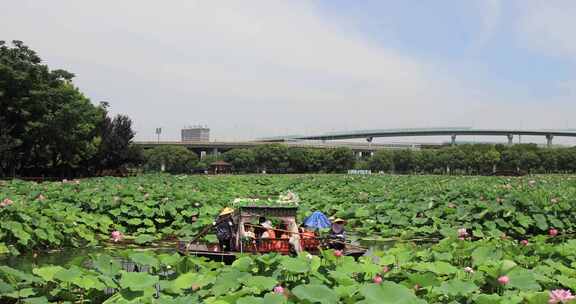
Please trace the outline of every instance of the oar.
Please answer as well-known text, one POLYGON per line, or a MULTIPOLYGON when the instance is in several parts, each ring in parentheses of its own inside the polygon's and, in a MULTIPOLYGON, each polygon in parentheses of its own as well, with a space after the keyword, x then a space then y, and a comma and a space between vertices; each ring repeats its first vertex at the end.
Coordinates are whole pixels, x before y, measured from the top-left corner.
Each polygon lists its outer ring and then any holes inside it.
POLYGON ((195 238, 190 241, 186 246, 186 252, 187 252, 190 245, 195 242, 200 238, 204 236, 212 227, 212 225, 206 225, 203 230, 198 234, 197 234, 195 238))

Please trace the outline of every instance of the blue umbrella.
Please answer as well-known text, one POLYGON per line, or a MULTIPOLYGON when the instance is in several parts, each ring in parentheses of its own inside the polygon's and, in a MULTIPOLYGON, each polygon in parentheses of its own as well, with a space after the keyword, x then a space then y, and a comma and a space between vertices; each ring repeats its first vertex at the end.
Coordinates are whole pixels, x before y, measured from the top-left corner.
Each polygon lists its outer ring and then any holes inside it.
POLYGON ((331 227, 331 223, 329 219, 321 212, 319 211, 314 211, 309 217, 304 220, 304 224, 306 227, 318 229, 322 229, 331 227))

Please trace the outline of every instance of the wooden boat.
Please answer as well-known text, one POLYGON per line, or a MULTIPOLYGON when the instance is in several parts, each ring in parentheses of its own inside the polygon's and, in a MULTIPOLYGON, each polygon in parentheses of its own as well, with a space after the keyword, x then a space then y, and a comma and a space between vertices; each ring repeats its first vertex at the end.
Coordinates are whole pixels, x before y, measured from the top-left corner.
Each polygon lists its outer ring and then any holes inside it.
MULTIPOLYGON (((297 207, 287 206, 244 206, 237 209, 233 215, 233 220, 235 224, 235 229, 234 250, 228 251, 221 251, 218 244, 208 244, 196 242, 196 240, 190 241, 184 241, 182 240, 178 242, 178 250, 181 254, 202 257, 230 264, 241 254, 265 254, 274 252, 285 255, 295 254, 299 251, 304 251, 314 255, 318 255, 321 249, 328 249, 331 244, 338 241, 325 238, 305 238, 301 237, 299 240, 279 239, 248 239, 240 237, 244 234, 244 228, 245 224, 257 227, 259 226, 249 224, 261 217, 279 219, 288 224, 289 230, 276 230, 294 235, 299 234, 296 222, 297 207), (295 249, 295 244, 300 247, 295 249)), ((367 250, 358 246, 340 242, 344 248, 342 251, 343 255, 357 257, 364 255, 367 250)))

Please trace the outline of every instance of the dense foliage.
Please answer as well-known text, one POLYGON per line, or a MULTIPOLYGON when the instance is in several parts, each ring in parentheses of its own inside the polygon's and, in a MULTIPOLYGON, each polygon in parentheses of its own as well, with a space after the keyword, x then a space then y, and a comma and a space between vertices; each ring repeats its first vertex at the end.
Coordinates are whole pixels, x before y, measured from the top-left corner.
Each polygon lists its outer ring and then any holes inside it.
POLYGON ((360 156, 354 154, 352 150, 344 148, 332 149, 324 149, 282 146, 276 145, 264 145, 251 149, 234 149, 225 153, 222 157, 234 166, 235 171, 247 173, 265 170, 269 172, 284 173, 343 172, 349 169, 369 169, 377 171, 400 173, 441 174, 489 175, 497 171, 543 173, 571 173, 576 172, 576 148, 542 148, 532 144, 520 144, 511 146, 486 144, 460 145, 435 149, 409 150, 380 150, 373 154, 364 153, 360 156))
POLYGON ((454 303, 567 303, 573 299, 570 290, 576 290, 576 242, 572 237, 576 226, 575 215, 576 179, 571 176, 538 176, 525 178, 406 176, 294 175, 200 176, 147 175, 128 178, 100 178, 39 184, 19 181, 2 182, 0 196, 0 252, 12 254, 45 248, 95 245, 109 242, 119 235, 124 236, 120 243, 151 244, 163 239, 193 236, 212 220, 222 207, 243 204, 276 204, 289 189, 297 194, 301 219, 313 210, 348 219, 348 230, 358 237, 393 240, 396 245, 384 251, 374 251, 357 261, 333 251, 324 251, 321 258, 303 254, 297 257, 271 255, 242 257, 230 266, 193 257, 110 249, 109 255, 94 255, 87 261, 66 265, 39 265, 30 270, 0 266, 0 303, 24 302, 35 303, 59 302, 120 303, 454 303))
POLYGON ((261 145, 254 148, 246 149, 234 149, 224 153, 223 159, 230 163, 234 166, 235 171, 246 173, 266 171, 272 173, 292 173, 329 172, 340 173, 352 168, 356 159, 352 150, 348 148, 341 147, 332 149, 317 149, 294 147, 290 147, 279 144, 272 144, 268 145, 261 145))
POLYGON ((174 174, 187 173, 191 173, 193 169, 198 166, 198 157, 195 153, 184 147, 180 146, 160 146, 144 152, 145 164, 144 169, 147 171, 154 172, 163 171, 174 174))
POLYGON ((128 152, 128 146, 134 135, 131 129, 131 122, 126 116, 118 116, 112 122, 106 118, 107 114, 106 104, 95 106, 72 84, 73 74, 63 70, 50 70, 35 52, 19 41, 14 41, 12 47, 0 40, 0 176, 74 176, 91 175, 106 169, 115 169, 129 162, 134 151, 128 152))
POLYGON ((576 228, 575 216, 576 180, 570 176, 542 176, 526 178, 409 176, 288 175, 212 176, 146 175, 127 178, 95 178, 77 181, 37 183, 17 181, 2 182, 0 201, 8 200, 13 203, 0 207, 0 252, 25 252, 30 249, 93 245, 109 240, 111 231, 118 230, 135 243, 146 243, 168 238, 192 236, 210 223, 223 206, 233 206, 236 198, 276 199, 279 195, 289 190, 297 193, 301 202, 299 210, 300 220, 315 210, 320 210, 331 216, 347 218, 350 229, 360 236, 413 238, 443 238, 456 228, 465 227, 478 239, 486 236, 499 237, 504 234, 514 237, 545 234, 553 227, 563 234, 573 233, 576 228))
POLYGON ((42 303, 67 301, 81 303, 220 303, 320 303, 324 304, 337 303, 389 304, 408 303, 521 303, 541 304, 567 303, 574 299, 569 290, 576 290, 576 254, 576 240, 564 241, 550 237, 537 237, 522 243, 512 240, 488 239, 474 242, 458 239, 455 233, 436 245, 424 247, 408 243, 398 244, 383 253, 379 251, 355 261, 352 257, 339 256, 338 252, 326 251, 319 257, 304 253, 297 257, 270 255, 241 257, 230 266, 193 257, 183 257, 176 254, 156 254, 130 251, 116 254, 120 259, 103 254, 92 256, 89 263, 78 265, 47 265, 25 272, 0 265, 0 299, 4 304, 20 300, 31 303, 42 303))

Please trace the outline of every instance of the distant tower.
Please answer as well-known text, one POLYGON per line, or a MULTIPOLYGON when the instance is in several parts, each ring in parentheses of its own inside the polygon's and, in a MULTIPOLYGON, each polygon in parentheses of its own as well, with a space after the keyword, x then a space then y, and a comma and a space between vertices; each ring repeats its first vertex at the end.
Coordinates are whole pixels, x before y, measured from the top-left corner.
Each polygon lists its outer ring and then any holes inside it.
POLYGON ((210 139, 210 129, 206 126, 198 125, 196 126, 192 126, 186 127, 181 130, 181 141, 185 142, 186 141, 193 141, 208 142, 210 139))

